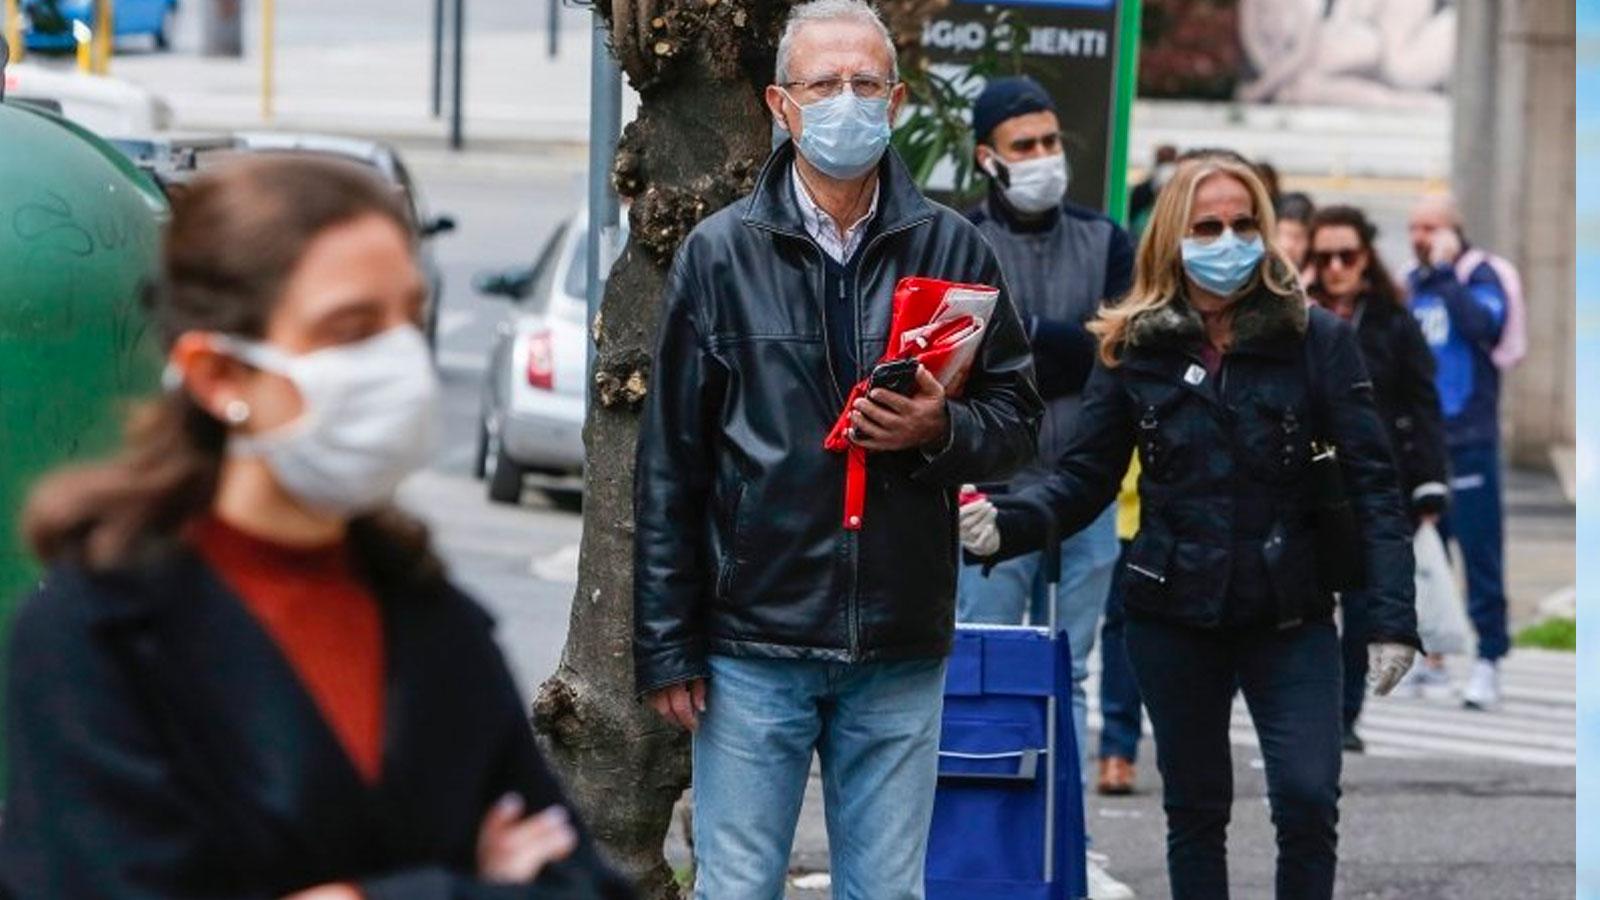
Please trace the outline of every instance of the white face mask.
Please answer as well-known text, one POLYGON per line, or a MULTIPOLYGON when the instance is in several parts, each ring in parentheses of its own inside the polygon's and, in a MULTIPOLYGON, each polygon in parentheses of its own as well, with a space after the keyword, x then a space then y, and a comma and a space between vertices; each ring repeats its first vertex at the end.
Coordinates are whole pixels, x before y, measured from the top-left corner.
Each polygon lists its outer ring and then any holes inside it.
POLYGON ((426 463, 434 447, 438 385, 425 339, 416 327, 398 326, 366 340, 292 356, 270 345, 222 335, 213 336, 216 348, 258 369, 283 376, 295 385, 303 404, 302 413, 291 422, 261 434, 230 437, 229 453, 262 458, 285 490, 307 506, 342 516, 372 511, 390 500, 403 479, 426 463))
POLYGON ((1008 163, 990 155, 986 170, 1001 187, 1008 203, 1023 213, 1035 214, 1044 212, 1060 204, 1068 187, 1069 175, 1065 154, 1059 153, 1054 155, 1029 159, 1014 163, 1008 163))

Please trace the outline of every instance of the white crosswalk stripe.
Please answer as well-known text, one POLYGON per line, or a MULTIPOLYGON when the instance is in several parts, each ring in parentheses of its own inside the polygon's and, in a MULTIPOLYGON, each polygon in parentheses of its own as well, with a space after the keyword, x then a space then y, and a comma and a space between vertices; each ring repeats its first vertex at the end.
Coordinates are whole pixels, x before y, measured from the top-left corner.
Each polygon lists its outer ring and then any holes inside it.
MULTIPOLYGON (((1574 767, 1576 763, 1576 666, 1574 654, 1517 648, 1501 664, 1503 702, 1490 712, 1462 708, 1458 694, 1439 692, 1423 698, 1368 697, 1357 731, 1365 741, 1368 755, 1395 758, 1462 757, 1540 765, 1574 767)), ((1237 746, 1257 747, 1257 739, 1243 698, 1236 696, 1229 735, 1237 746)), ((1096 731, 1102 726, 1098 698, 1098 651, 1091 660, 1089 688, 1089 725, 1096 731)), ((1472 660, 1454 658, 1447 663, 1455 685, 1463 682, 1472 660)))

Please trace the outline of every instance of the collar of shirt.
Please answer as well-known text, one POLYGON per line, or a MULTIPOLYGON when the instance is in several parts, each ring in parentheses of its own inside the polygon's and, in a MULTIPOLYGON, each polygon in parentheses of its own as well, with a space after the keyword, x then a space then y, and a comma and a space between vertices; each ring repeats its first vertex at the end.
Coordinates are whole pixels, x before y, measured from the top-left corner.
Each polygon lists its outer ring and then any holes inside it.
POLYGON ((796 197, 805 229, 812 239, 818 243, 827 254, 841 264, 846 263, 860 245, 866 231, 864 227, 875 215, 878 204, 879 186, 875 185, 869 209, 860 219, 844 230, 842 237, 836 221, 815 202, 796 168, 791 166, 792 187, 796 197))

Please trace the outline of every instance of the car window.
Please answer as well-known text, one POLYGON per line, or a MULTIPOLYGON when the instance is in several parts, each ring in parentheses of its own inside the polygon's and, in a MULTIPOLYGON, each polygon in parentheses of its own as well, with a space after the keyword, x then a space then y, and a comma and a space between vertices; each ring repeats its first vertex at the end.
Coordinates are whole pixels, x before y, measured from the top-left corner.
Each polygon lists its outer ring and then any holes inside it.
POLYGON ((528 311, 546 314, 549 307, 557 270, 556 261, 571 225, 571 221, 559 224, 542 249, 534 264, 531 274, 531 287, 522 302, 528 311))
MULTIPOLYGON (((587 268, 586 261, 587 239, 579 239, 572 241, 568 254, 568 264, 564 281, 563 292, 570 298, 576 298, 575 313, 564 317, 576 321, 582 322, 586 315, 587 279, 587 268)), ((626 242, 628 235, 628 218, 625 210, 619 224, 618 241, 626 242)), ((586 238, 586 234, 579 237, 586 238)))

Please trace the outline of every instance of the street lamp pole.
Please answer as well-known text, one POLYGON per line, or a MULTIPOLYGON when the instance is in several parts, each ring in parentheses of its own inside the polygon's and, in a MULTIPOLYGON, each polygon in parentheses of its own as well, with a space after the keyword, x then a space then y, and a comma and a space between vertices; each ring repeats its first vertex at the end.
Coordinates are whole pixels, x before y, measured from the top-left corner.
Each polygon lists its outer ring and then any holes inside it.
POLYGON ((462 123, 464 44, 464 8, 465 0, 453 0, 453 61, 452 105, 449 142, 452 150, 460 150, 463 144, 462 123))

